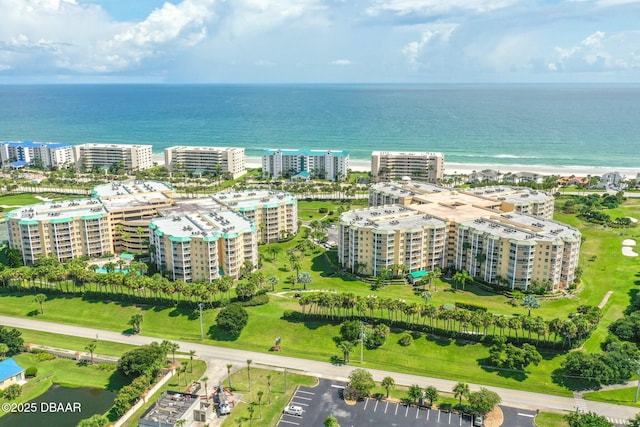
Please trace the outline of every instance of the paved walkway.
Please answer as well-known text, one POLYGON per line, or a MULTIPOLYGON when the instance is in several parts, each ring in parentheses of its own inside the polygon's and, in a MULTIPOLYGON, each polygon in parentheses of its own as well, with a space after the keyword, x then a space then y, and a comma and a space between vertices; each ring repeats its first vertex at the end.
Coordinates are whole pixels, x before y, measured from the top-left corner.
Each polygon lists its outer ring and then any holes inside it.
MULTIPOLYGON (((294 358, 280 355, 225 348, 188 342, 174 341, 179 344, 181 351, 195 350, 198 356, 204 359, 213 359, 221 362, 226 372, 226 363, 244 365, 250 358, 255 365, 284 368, 295 370, 319 377, 324 377, 347 382, 349 373, 358 366, 338 366, 325 362, 294 358)), ((134 345, 143 345, 163 339, 138 335, 124 335, 120 333, 76 326, 52 323, 35 320, 0 316, 1 325, 94 339, 97 332, 101 340, 117 342, 134 345)), ((563 397, 497 387, 485 386, 500 395, 503 405, 529 409, 548 409, 558 411, 576 411, 576 400, 572 397, 563 397)), ((440 390, 451 390, 457 381, 372 369, 368 369, 376 381, 380 381, 386 376, 393 376, 397 385, 428 384, 440 390)), ((600 415, 628 419, 634 417, 639 409, 626 406, 590 401, 584 401, 587 409, 600 415)), ((477 391, 482 385, 470 384, 471 391, 477 391)))

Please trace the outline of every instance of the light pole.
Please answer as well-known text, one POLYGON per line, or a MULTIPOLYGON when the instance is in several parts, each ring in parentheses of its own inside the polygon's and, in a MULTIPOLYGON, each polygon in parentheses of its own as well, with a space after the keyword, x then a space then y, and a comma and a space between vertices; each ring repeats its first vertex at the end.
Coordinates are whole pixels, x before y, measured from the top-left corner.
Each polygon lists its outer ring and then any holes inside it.
POLYGON ((365 323, 361 322, 361 326, 360 341, 361 345, 360 354, 360 362, 362 365, 363 361, 363 356, 364 330, 364 324, 365 323))
POLYGON ((201 340, 204 340, 204 336, 203 319, 203 311, 202 313, 203 308, 203 304, 201 303, 198 304, 199 310, 200 324, 201 340))

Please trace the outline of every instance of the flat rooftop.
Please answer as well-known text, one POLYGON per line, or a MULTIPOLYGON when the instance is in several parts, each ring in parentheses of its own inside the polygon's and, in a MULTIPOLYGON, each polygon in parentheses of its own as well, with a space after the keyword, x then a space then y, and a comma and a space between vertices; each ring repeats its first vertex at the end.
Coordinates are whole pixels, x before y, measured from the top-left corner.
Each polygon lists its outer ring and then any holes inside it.
POLYGON ((491 186, 489 187, 484 187, 468 189, 465 192, 476 196, 489 198, 500 201, 504 201, 516 204, 531 201, 537 201, 541 202, 553 197, 545 192, 535 190, 525 187, 495 186, 491 186))
POLYGON ((167 391, 163 393, 154 406, 149 409, 143 416, 141 420, 145 420, 145 425, 157 425, 161 423, 164 425, 174 425, 180 419, 196 404, 199 408, 200 400, 200 396, 193 394, 184 393, 176 391, 167 391), (150 424, 149 422, 155 423, 150 424))
POLYGON ((212 194, 212 198, 222 204, 229 207, 234 210, 244 210, 257 207, 269 207, 278 205, 282 203, 294 202, 296 199, 295 195, 284 191, 268 190, 250 190, 241 192, 227 192, 212 194))
POLYGON ((241 150, 245 149, 241 147, 223 147, 201 146, 172 146, 164 150, 189 151, 195 152, 199 151, 212 152, 230 151, 241 150))
POLYGON ((221 211, 217 212, 201 212, 182 215, 158 218, 152 220, 150 225, 166 235, 181 239, 200 238, 205 238, 209 237, 213 239, 229 234, 245 232, 252 229, 252 222, 239 214, 232 211, 221 211))
POLYGON ((463 222, 461 225, 476 229, 498 236, 521 241, 542 241, 553 242, 559 239, 574 241, 580 239, 580 233, 576 230, 566 225, 553 221, 516 213, 509 213, 487 218, 481 218, 471 221, 463 222))
POLYGON ((263 155, 272 155, 278 153, 283 155, 296 156, 302 155, 311 156, 323 156, 329 154, 338 157, 345 157, 349 155, 347 151, 341 150, 327 150, 305 149, 267 149, 263 151, 263 155))
POLYGON ((393 151, 373 151, 371 156, 386 156, 409 157, 444 157, 444 154, 441 152, 415 152, 393 151))
POLYGON ((213 211, 220 211, 226 209, 225 205, 214 199, 214 198, 210 196, 205 198, 189 199, 177 199, 175 205, 160 209, 158 213, 162 216, 171 216, 189 214, 200 212, 213 211))
POLYGON ((92 189, 92 196, 102 199, 119 196, 136 195, 148 193, 156 193, 170 191, 174 191, 174 188, 169 184, 161 181, 145 180, 132 180, 128 181, 115 181, 109 184, 98 185, 92 189))
POLYGON ((87 143, 76 145, 76 147, 89 148, 117 149, 140 148, 144 148, 148 147, 152 149, 154 145, 146 144, 148 145, 138 144, 124 144, 102 143, 87 143))
POLYGON ((450 189, 426 183, 415 183, 410 183, 401 184, 387 183, 377 183, 371 188, 376 191, 387 193, 395 196, 402 197, 414 196, 421 194, 434 194, 450 192, 450 189))
POLYGON ((80 217, 88 217, 107 214, 107 210, 99 200, 95 199, 76 199, 72 200, 51 202, 45 202, 26 206, 12 211, 7 214, 7 218, 16 218, 26 221, 35 221, 58 220, 62 221, 80 217))
POLYGON ((441 227, 445 226, 444 221, 428 216, 409 208, 397 205, 386 206, 355 210, 342 214, 340 218, 341 223, 355 225, 359 227, 371 228, 388 231, 419 229, 430 226, 441 227))

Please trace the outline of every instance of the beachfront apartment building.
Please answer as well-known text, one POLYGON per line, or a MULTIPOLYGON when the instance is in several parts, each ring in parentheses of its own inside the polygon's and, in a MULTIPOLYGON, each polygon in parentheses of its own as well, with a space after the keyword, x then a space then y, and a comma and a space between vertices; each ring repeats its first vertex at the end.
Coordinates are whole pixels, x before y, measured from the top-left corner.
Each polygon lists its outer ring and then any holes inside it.
POLYGON ((436 183, 443 178, 444 172, 444 154, 436 152, 410 152, 388 151, 373 151, 371 157, 371 175, 374 181, 388 181, 408 177, 412 179, 422 180, 431 183, 436 183))
POLYGON ((76 166, 88 170, 95 168, 108 168, 112 165, 121 163, 127 172, 133 172, 150 168, 153 166, 152 149, 153 145, 125 144, 114 144, 88 143, 74 146, 76 166))
POLYGON ((16 168, 30 165, 54 169, 65 168, 75 164, 75 157, 73 148, 70 144, 51 142, 7 141, 5 142, 0 142, 0 160, 2 163, 2 167, 11 167, 16 168))
POLYGON ((507 187, 476 188, 471 191, 454 191, 428 184, 415 183, 398 185, 388 184, 376 184, 370 189, 369 208, 351 211, 340 216, 338 234, 338 259, 344 267, 360 274, 377 276, 391 265, 406 265, 409 272, 432 271, 435 267, 464 269, 488 282, 506 285, 513 289, 529 289, 534 283, 549 284, 556 290, 569 286, 574 280, 577 267, 581 236, 578 230, 552 220, 549 211, 550 202, 538 192, 531 194, 529 189, 511 189, 507 187), (533 211, 542 215, 533 216, 533 211))
POLYGON ((284 149, 268 149, 263 152, 262 159, 262 170, 263 176, 277 179, 282 177, 289 178, 298 176, 307 178, 307 177, 339 181, 347 179, 350 167, 349 160, 349 154, 345 151, 319 150, 298 149, 294 150, 284 149))
POLYGON ((163 273, 173 280, 183 280, 187 282, 210 282, 223 275, 237 278, 241 267, 247 260, 254 266, 258 264, 257 228, 252 221, 233 211, 210 211, 177 216, 171 216, 154 219, 150 225, 150 243, 153 249, 150 253, 151 260, 163 273))
POLYGON ((295 195, 284 191, 264 190, 250 190, 239 192, 228 192, 218 193, 212 196, 214 200, 232 211, 236 211, 255 223, 258 229, 258 240, 263 243, 271 243, 287 237, 294 236, 298 230, 298 223, 297 200, 295 195))
POLYGON ((227 174, 234 179, 238 178, 246 173, 245 159, 245 149, 240 147, 222 147, 188 146, 175 146, 164 149, 165 167, 171 172, 182 170, 200 174, 204 173, 227 174))

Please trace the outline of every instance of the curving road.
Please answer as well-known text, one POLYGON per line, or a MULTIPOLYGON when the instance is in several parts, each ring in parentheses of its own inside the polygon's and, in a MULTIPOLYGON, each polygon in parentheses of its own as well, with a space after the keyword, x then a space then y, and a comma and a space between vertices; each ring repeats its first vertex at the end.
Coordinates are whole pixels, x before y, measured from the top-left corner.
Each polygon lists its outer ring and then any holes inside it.
MULTIPOLYGON (((346 381, 350 372, 359 365, 339 366, 324 362, 289 357, 276 354, 261 353, 172 340, 180 345, 180 351, 194 350, 200 358, 217 360, 224 364, 231 362, 243 364, 250 358, 255 366, 256 364, 302 371, 311 375, 339 380, 346 381)), ((604 416, 627 420, 637 415, 638 409, 626 406, 587 401, 570 398, 496 387, 484 386, 500 394, 503 405, 529 409, 543 409, 573 411, 579 406, 581 410, 591 411, 604 416)), ((98 336, 100 340, 136 345, 144 345, 162 339, 138 335, 125 335, 115 332, 47 322, 35 320, 0 316, 1 325, 94 339, 98 336)), ((457 381, 447 380, 373 369, 367 369, 373 376, 376 381, 380 381, 386 376, 392 376, 398 385, 423 384, 429 384, 440 390, 451 390, 457 381)), ((481 385, 469 384, 472 391, 478 390, 481 385)))

